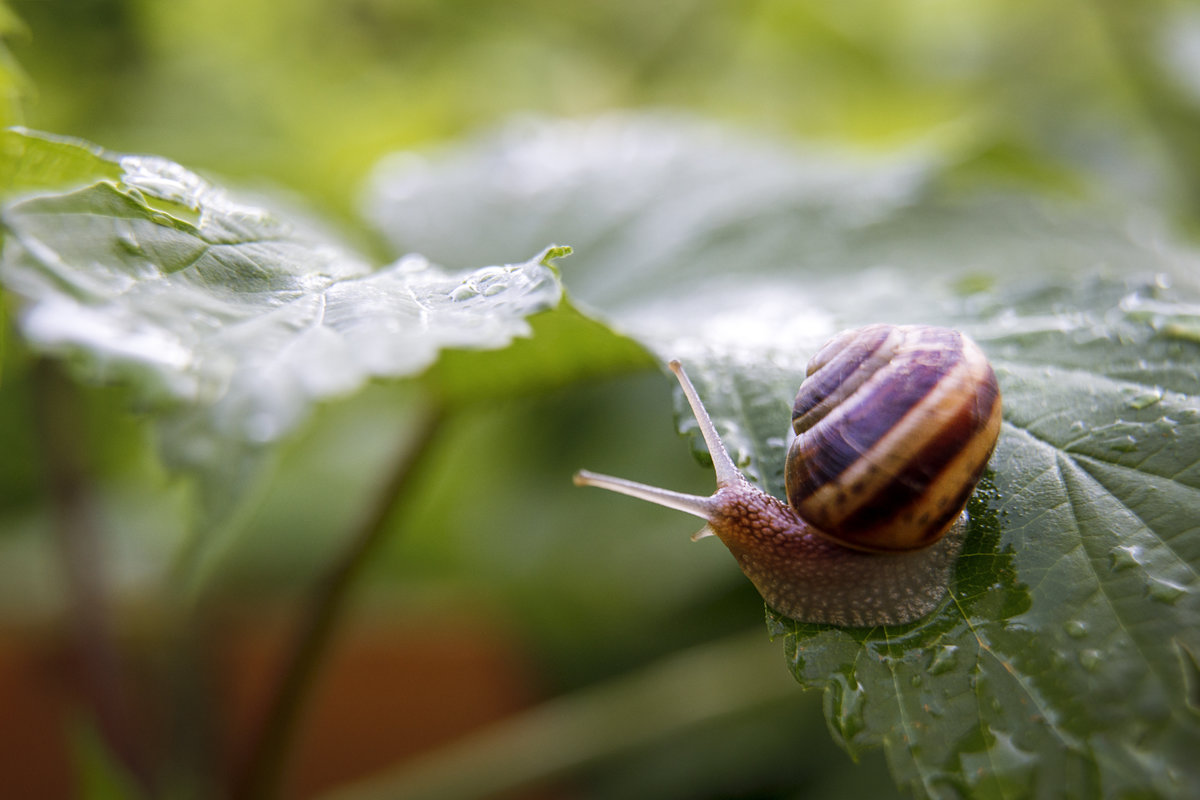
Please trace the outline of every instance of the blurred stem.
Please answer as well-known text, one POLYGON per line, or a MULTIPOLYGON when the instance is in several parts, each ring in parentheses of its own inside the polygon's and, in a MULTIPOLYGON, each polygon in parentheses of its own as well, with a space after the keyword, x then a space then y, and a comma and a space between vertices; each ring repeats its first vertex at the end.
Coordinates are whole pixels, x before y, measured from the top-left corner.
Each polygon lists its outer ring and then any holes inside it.
POLYGON ((35 405, 34 416, 40 441, 66 585, 72 640, 80 662, 85 692, 104 743, 144 791, 151 792, 151 768, 124 673, 109 589, 104 573, 103 542, 98 510, 85 461, 83 414, 76 387, 53 360, 44 357, 35 363, 31 374, 35 405))
MULTIPOLYGON (((544 781, 607 758, 643 748, 697 724, 785 701, 800 702, 800 689, 788 673, 776 647, 770 645, 761 627, 752 631, 676 653, 630 675, 544 703, 442 749, 325 796, 322 800, 445 800, 495 796, 544 781)), ((814 715, 819 713, 819 697, 811 695, 814 715)))
POLYGON ((416 437, 396 460, 372 507, 348 538, 346 548, 318 580, 301 615, 292 644, 279 672, 278 682, 269 704, 257 739, 252 743, 244 770, 233 787, 232 796, 238 800, 278 797, 291 744, 295 737, 302 711, 346 605, 353 584, 384 538, 389 520, 396 509, 402 506, 412 491, 413 476, 420 475, 447 416, 445 408, 440 406, 427 412, 415 425, 416 437))
POLYGON ((181 618, 202 613, 206 594, 229 552, 245 532, 267 490, 268 482, 255 473, 270 473, 264 466, 265 458, 255 453, 235 452, 221 455, 220 460, 238 473, 241 484, 238 489, 231 491, 233 511, 221 515, 215 513, 205 504, 209 501, 203 495, 199 499, 198 523, 194 524, 179 550, 167 578, 168 585, 173 588, 171 594, 178 607, 177 615, 181 618), (245 466, 243 459, 251 463, 249 467, 245 466))

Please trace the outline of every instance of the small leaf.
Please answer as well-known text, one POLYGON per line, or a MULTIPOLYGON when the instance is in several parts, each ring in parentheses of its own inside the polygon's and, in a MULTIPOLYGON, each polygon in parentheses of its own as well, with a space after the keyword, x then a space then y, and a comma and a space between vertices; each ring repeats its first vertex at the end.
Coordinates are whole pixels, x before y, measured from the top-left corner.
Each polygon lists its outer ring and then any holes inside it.
POLYGON ((10 197, 19 193, 78 185, 84 181, 102 179, 117 180, 121 173, 119 166, 112 160, 105 158, 101 149, 81 141, 44 134, 37 134, 17 128, 0 131, 0 200, 7 201, 10 197))
MULTIPOLYGON (((1195 672, 1179 654, 1200 652, 1200 320, 1200 253, 1175 241, 1143 207, 952 187, 953 161, 922 150, 869 160, 793 149, 673 118, 613 117, 593 122, 522 124, 433 157, 396 159, 377 174, 371 205, 386 236, 452 263, 467 263, 482 248, 514 253, 553 231, 579 246, 564 275, 575 301, 658 356, 683 358, 732 454, 751 479, 780 495, 788 409, 809 357, 837 329, 878 321, 948 324, 973 334, 993 360, 1004 391, 1004 428, 988 476, 970 504, 971 526, 949 600, 939 612, 906 627, 854 630, 799 623, 768 613, 769 630, 782 641, 800 684, 824 690, 830 731, 851 750, 882 744, 897 781, 920 795, 1041 796, 1185 796, 1200 793, 1200 717, 1193 710, 1195 672), (469 241, 446 234, 465 227, 480 234, 469 241)), ((683 430, 694 426, 680 404, 683 430)))

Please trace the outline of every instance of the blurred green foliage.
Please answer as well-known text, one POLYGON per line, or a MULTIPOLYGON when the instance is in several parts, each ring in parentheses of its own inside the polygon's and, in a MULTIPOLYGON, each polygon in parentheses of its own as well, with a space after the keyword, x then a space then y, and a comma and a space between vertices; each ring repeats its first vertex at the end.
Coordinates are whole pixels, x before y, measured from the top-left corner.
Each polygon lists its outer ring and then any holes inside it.
MULTIPOLYGON (((382 248, 357 220, 363 178, 382 156, 399 149, 429 147, 523 113, 576 116, 629 107, 678 108, 761 130, 853 148, 930 147, 961 161, 961 180, 1012 181, 1061 192, 1098 179, 1137 201, 1165 207, 1187 226, 1200 220, 1199 74, 1200 10, 1192 3, 1051 0, 702 1, 390 0, 12 0, 0 9, 0 120, 89 139, 117 151, 159 153, 207 174, 281 193, 333 217, 367 249, 382 248)), ((756 597, 716 547, 679 553, 689 522, 560 490, 579 465, 617 463, 628 449, 643 448, 640 472, 665 485, 702 492, 711 480, 690 461, 672 430, 669 398, 659 375, 638 374, 599 384, 577 384, 490 403, 452 422, 415 503, 394 522, 399 536, 372 567, 370 593, 412 609, 480 604, 517 631, 551 692, 583 686, 694 642, 743 629, 756 597), (491 521, 524 519, 519 531, 500 535, 491 521), (476 503, 461 503, 465 484, 476 503)), ((391 451, 412 387, 380 385, 326 409, 288 446, 223 580, 230 597, 295 592, 329 557, 391 451)), ((123 585, 135 596, 175 543, 184 493, 154 461, 152 434, 118 387, 84 389, 90 468, 100 479, 107 519, 118 519, 112 556, 123 585)), ((21 343, 5 338, 0 412, 0 596, 9 614, 37 616, 62 605, 47 537, 49 512, 40 482, 38 445, 27 423, 34 402, 21 343)), ((794 794, 797 780, 829 781, 785 762, 797 726, 823 733, 819 714, 802 721, 775 712, 760 727, 741 721, 729 733, 761 744, 750 785, 769 797, 794 794)), ((629 771, 593 783, 617 797, 629 771)), ((698 748, 719 751, 721 731, 703 736, 698 748)), ((654 753, 640 752, 626 766, 644 772, 654 753)), ((664 745, 666 764, 686 745, 664 745)), ((630 354, 615 367, 646 364, 630 354)), ((462 380, 451 364, 440 378, 462 380)))
POLYGON ((13 37, 12 48, 36 87, 24 115, 33 127, 85 137, 121 152, 155 152, 196 168, 293 187, 313 202, 347 213, 355 202, 359 179, 380 155, 397 148, 429 144, 522 111, 574 116, 630 105, 683 108, 781 133, 878 148, 918 139, 990 154, 1008 167, 1033 159, 1080 166, 1140 185, 1162 160, 1159 148, 1196 149, 1182 133, 1195 122, 1195 70, 1188 70, 1198 13, 1189 3, 1154 0, 1142 3, 1008 0, 831 3, 787 0, 669 0, 651 5, 630 0, 558 4, 535 0, 499 3, 482 0, 298 0, 283 8, 264 0, 17 0, 11 4, 29 31, 13 37), (1129 144, 1144 148, 1131 160, 1129 144))

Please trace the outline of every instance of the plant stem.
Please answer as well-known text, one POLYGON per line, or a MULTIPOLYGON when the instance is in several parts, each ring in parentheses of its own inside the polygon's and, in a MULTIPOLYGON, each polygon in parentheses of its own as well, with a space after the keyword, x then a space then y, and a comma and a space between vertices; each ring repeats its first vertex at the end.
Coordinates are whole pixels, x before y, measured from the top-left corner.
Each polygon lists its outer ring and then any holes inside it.
POLYGON ((79 400, 75 386, 56 363, 44 357, 35 362, 31 376, 35 406, 34 417, 42 447, 44 465, 66 585, 72 641, 81 663, 84 691, 96 717, 96 723, 102 740, 143 790, 151 791, 151 767, 125 678, 104 568, 101 525, 82 448, 85 441, 79 400))
POLYGON ((257 738, 252 744, 243 772, 237 778, 231 795, 238 800, 255 800, 278 797, 291 744, 297 732, 298 722, 355 580, 384 538, 389 520, 396 508, 402 506, 412 487, 412 476, 419 475, 446 417, 446 411, 440 407, 427 413, 417 426, 417 437, 396 461, 374 504, 348 539, 346 548, 318 580, 303 611, 257 738))

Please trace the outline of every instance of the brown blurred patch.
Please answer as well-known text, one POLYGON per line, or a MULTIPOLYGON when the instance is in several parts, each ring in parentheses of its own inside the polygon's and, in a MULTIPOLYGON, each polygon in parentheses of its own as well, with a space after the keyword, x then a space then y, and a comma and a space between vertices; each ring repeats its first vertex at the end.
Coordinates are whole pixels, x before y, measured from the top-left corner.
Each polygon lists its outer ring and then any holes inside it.
MULTIPOLYGON (((286 798, 305 798, 447 743, 468 732, 528 706, 537 700, 534 677, 518 646, 496 627, 465 619, 440 619, 417 623, 366 618, 350 621, 337 638, 301 723, 288 771, 286 798)), ((13 627, 0 629, 0 773, 5 797, 69 798, 75 796, 68 726, 77 709, 77 681, 66 641, 54 632, 13 627)), ((291 622, 289 616, 264 609, 225 615, 212 658, 219 704, 198 704, 219 709, 220 754, 227 764, 244 750, 266 704, 272 673, 282 658, 291 622)))
POLYGON ((5 796, 37 798, 64 798, 72 796, 73 782, 68 757, 69 686, 74 682, 68 679, 60 642, 45 632, 14 625, 7 625, 0 630, 0 771, 5 796))
MULTIPOLYGON (((444 744, 471 730, 501 718, 531 704, 535 698, 530 672, 509 641, 476 621, 443 619, 431 624, 388 624, 379 620, 362 619, 343 631, 323 672, 302 722, 289 767, 288 797, 305 797, 444 744)), ((270 676, 283 651, 287 625, 269 618, 235 625, 227 634, 228 651, 220 672, 228 682, 222 694, 228 705, 224 716, 228 725, 222 741, 240 746, 264 709, 270 676)))

